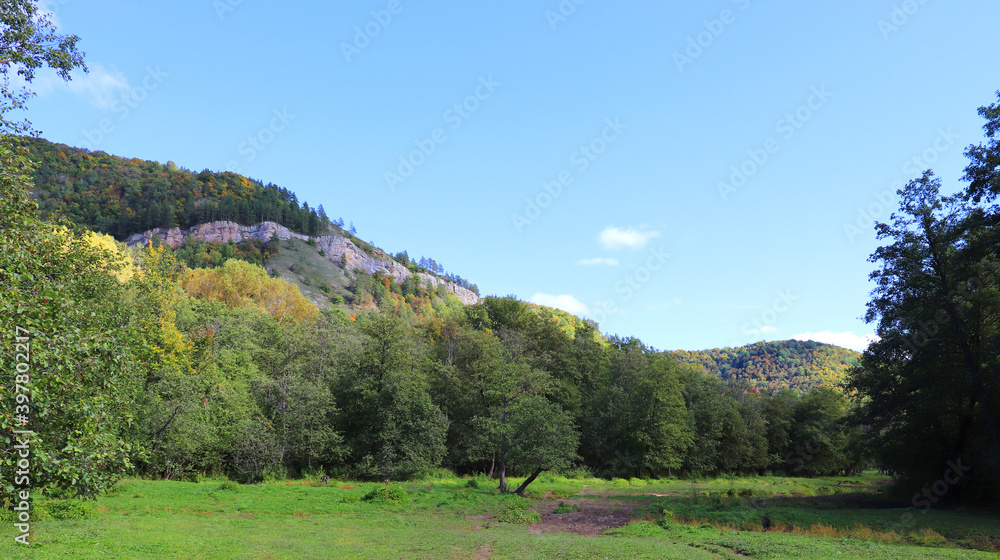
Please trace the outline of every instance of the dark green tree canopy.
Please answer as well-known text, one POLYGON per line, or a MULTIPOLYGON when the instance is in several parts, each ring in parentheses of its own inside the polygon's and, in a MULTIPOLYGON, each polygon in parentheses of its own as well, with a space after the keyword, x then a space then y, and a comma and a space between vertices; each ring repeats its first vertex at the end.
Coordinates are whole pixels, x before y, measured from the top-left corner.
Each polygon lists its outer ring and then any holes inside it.
POLYGON ((996 148, 997 106, 993 105, 979 110, 989 121, 986 127, 990 145, 969 147, 968 189, 958 196, 941 196, 941 181, 929 170, 900 190, 900 209, 889 222, 875 225, 880 240, 886 241, 869 259, 879 267, 870 275, 875 286, 865 320, 877 323, 878 340, 868 348, 848 384, 860 405, 858 421, 868 432, 868 448, 887 470, 897 473, 902 489, 915 490, 941 477, 955 460, 976 466, 949 492, 948 500, 1000 500, 1000 429, 997 415, 1000 410, 1000 328, 995 319, 1000 308, 999 241, 995 208, 979 205, 996 197, 996 148))

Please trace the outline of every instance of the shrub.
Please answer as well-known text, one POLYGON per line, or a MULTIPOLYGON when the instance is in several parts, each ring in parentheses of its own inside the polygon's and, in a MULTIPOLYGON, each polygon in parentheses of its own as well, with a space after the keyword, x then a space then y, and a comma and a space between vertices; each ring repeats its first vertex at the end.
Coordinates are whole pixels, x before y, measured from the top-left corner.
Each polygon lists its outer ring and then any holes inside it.
POLYGON ((580 467, 568 470, 562 472, 562 476, 567 479, 571 479, 578 480, 584 479, 591 478, 593 475, 590 470, 585 467, 580 467))
POLYGON ((373 502, 393 503, 395 504, 408 503, 410 499, 408 493, 400 487, 394 486, 379 486, 372 489, 359 499, 362 501, 373 502))
POLYGON ((428 480, 458 480, 458 477, 452 470, 444 468, 432 468, 421 472, 418 477, 421 480, 427 481, 428 480))
POLYGON ((219 485, 216 491, 229 491, 238 492, 240 489, 240 485, 235 482, 227 480, 219 485))
POLYGON ((557 477, 556 474, 550 471, 545 471, 538 477, 537 477, 536 481, 542 483, 553 483, 557 481, 557 477))
POLYGON ((517 503, 513 503, 502 510, 497 516, 497 520, 501 522, 515 524, 533 524, 540 523, 540 517, 537 511, 528 509, 527 504, 517 503))
POLYGON ((662 528, 667 529, 679 525, 678 521, 675 518, 674 512, 670 510, 664 509, 663 511, 662 518, 658 519, 657 522, 662 528))
POLYGON ((641 487, 646 486, 647 482, 639 478, 634 478, 634 477, 630 479, 629 480, 629 485, 635 487, 641 487))

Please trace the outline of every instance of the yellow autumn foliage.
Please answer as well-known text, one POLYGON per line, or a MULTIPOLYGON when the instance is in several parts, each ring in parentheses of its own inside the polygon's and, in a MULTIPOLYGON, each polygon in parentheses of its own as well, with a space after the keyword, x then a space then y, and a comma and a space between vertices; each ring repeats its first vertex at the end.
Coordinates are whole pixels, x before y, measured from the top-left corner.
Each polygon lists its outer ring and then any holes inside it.
POLYGON ((279 322, 292 321, 311 322, 319 317, 319 310, 293 285, 282 279, 269 277, 264 269, 249 263, 237 260, 229 260, 222 267, 215 269, 196 269, 187 271, 179 281, 186 292, 193 297, 204 298, 222 302, 231 307, 254 306, 264 311, 279 322))
MULTIPOLYGON (((81 234, 76 234, 64 225, 44 224, 56 244, 51 248, 55 255, 84 254, 89 258, 85 260, 87 268, 103 270, 123 284, 128 283, 139 271, 135 264, 133 256, 125 245, 108 235, 92 232, 85 232, 81 234)), ((77 268, 80 264, 71 264, 70 267, 77 268)))
POLYGON ((177 276, 182 268, 170 251, 161 246, 143 248, 138 256, 139 264, 135 268, 130 282, 134 290, 136 307, 142 310, 134 325, 141 343, 136 346, 137 356, 147 367, 151 375, 164 375, 170 373, 186 374, 192 372, 194 363, 194 349, 190 341, 178 328, 175 322, 177 314, 176 305, 187 296, 177 283, 177 276))
POLYGON ((128 283, 138 272, 133 259, 125 245, 119 242, 109 235, 93 232, 87 232, 82 239, 89 245, 103 252, 109 260, 108 266, 109 273, 122 283, 128 283))

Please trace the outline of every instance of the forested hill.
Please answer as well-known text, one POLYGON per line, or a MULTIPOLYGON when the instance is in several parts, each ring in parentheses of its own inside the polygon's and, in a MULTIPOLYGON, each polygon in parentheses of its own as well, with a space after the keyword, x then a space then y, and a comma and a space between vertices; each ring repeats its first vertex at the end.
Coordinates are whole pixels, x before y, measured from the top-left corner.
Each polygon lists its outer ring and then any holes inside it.
POLYGON ((726 348, 698 351, 674 351, 668 353, 681 362, 700 365, 723 380, 747 380, 752 386, 762 389, 780 389, 789 388, 805 390, 818 386, 835 386, 843 381, 848 370, 859 363, 860 353, 836 346, 812 341, 788 341, 762 342, 736 348, 726 348))
POLYGON ((180 168, 173 164, 113 156, 101 151, 89 151, 37 138, 25 138, 34 160, 39 163, 35 179, 35 197, 43 217, 59 215, 91 229, 110 234, 121 240, 130 235, 156 228, 177 226, 184 229, 203 223, 224 220, 251 226, 271 220, 305 235, 318 235, 327 223, 327 218, 321 207, 312 208, 289 190, 229 172, 218 173, 205 170, 198 173, 180 168))
MULTIPOLYGON (((365 250, 375 250, 343 229, 343 219, 331 221, 321 206, 312 208, 289 190, 229 172, 190 171, 172 164, 114 156, 101 151, 89 151, 37 138, 25 138, 34 160, 39 163, 35 178, 35 198, 43 217, 58 215, 93 230, 110 234, 120 239, 156 228, 178 227, 185 229, 210 222, 225 220, 249 226, 270 220, 309 237, 328 232, 348 237, 365 250)), ((795 388, 805 390, 817 386, 834 386, 842 381, 848 369, 858 363, 858 353, 838 347, 814 342, 784 341, 710 350, 669 352, 680 362, 697 364, 724 380, 746 379, 757 389, 795 388)), ((291 281, 301 280, 299 287, 306 293, 320 299, 362 301, 365 290, 351 285, 347 278, 321 277, 311 279, 297 271, 309 264, 295 261, 279 272, 291 281), (312 295, 310 284, 327 288, 312 295)), ((443 268, 430 259, 430 267, 412 261, 403 253, 389 257, 410 270, 444 274, 443 268)), ((560 312, 554 316, 571 335, 579 319, 560 312)), ((447 279, 476 291, 473 284, 448 274, 447 279)))

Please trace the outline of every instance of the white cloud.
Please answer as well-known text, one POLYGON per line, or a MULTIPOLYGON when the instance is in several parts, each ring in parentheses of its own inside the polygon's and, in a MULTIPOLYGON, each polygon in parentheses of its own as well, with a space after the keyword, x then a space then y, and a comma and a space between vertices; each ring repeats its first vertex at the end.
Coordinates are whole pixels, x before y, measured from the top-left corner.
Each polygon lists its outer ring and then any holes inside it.
POLYGON ((792 336, 793 340, 805 341, 810 340, 839 346, 858 351, 864 351, 870 343, 878 340, 878 337, 872 334, 864 335, 858 335, 851 331, 840 333, 834 333, 830 331, 823 331, 815 333, 804 333, 792 336))
POLYGON ((71 74, 72 79, 68 82, 64 80, 53 70, 47 68, 37 70, 35 78, 28 87, 39 95, 43 95, 59 90, 68 91, 73 94, 87 97, 92 104, 102 109, 110 109, 114 101, 129 93, 132 89, 127 79, 121 72, 108 70, 99 63, 90 64, 88 74, 76 69, 71 74))
POLYGON ((537 293, 529 299, 530 302, 549 307, 557 308, 579 316, 585 315, 590 312, 589 307, 571 295, 553 295, 541 293, 537 293))
POLYGON ((607 226, 599 235, 599 240, 602 246, 608 249, 616 249, 627 248, 635 250, 644 248, 650 240, 660 235, 659 231, 640 231, 633 228, 624 229, 614 226, 607 226))
POLYGON ((599 257, 597 258, 582 259, 576 262, 576 265, 585 266, 596 266, 600 265, 611 266, 618 266, 619 264, 618 259, 612 258, 601 258, 599 257))

